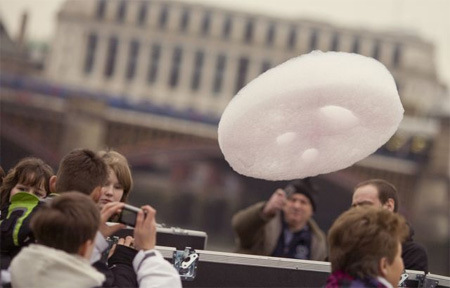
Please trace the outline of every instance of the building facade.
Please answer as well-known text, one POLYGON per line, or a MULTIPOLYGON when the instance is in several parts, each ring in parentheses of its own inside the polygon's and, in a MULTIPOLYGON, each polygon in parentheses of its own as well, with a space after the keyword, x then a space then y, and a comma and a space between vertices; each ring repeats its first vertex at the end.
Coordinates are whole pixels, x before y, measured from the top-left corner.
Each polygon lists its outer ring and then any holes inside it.
POLYGON ((290 58, 307 53, 313 50, 353 52, 378 59, 389 69, 396 79, 407 115, 426 115, 440 96, 441 87, 437 81, 433 46, 420 38, 399 32, 382 32, 338 27, 322 22, 279 18, 174 1, 137 1, 115 0, 81 1, 68 0, 63 6, 58 16, 58 24, 47 69, 48 76, 68 84, 86 87, 124 97, 134 103, 144 103, 148 101, 178 110, 194 110, 219 117, 227 104, 240 88, 266 70, 281 63, 290 58))

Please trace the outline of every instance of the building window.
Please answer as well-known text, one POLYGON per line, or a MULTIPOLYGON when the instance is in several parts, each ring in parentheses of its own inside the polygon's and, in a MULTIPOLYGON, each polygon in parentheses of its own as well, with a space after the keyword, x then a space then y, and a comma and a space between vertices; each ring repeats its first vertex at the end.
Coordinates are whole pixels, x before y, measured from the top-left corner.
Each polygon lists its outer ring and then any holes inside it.
POLYGON ((190 13, 188 9, 185 9, 183 12, 180 24, 180 30, 182 31, 186 31, 188 27, 189 23, 190 15, 190 13))
POLYGON ((109 39, 109 41, 107 55, 106 60, 106 64, 104 73, 107 78, 111 77, 114 73, 116 56, 117 52, 118 44, 118 39, 114 36, 109 39))
POLYGON ((373 49, 372 57, 375 59, 379 60, 380 56, 380 44, 379 40, 376 40, 375 44, 373 48, 373 49))
POLYGON ((96 15, 97 19, 103 19, 105 15, 106 8, 106 4, 107 4, 106 0, 99 0, 98 2, 97 11, 96 15))
POLYGON ((116 18, 118 22, 123 22, 125 18, 126 12, 126 0, 122 0, 119 5, 117 12, 117 16, 116 18))
POLYGON ((170 70, 169 85, 170 87, 174 87, 178 85, 179 75, 182 57, 182 51, 181 47, 176 47, 174 50, 172 60, 172 65, 170 70))
POLYGON ((351 49, 352 53, 358 53, 359 51, 360 42, 359 44, 359 38, 357 36, 353 39, 352 50, 351 49))
POLYGON ((97 45, 97 39, 98 41, 97 35, 93 33, 89 35, 87 43, 86 54, 84 69, 85 74, 90 74, 88 73, 92 72, 93 67, 95 58, 95 53, 97 45))
POLYGON ((150 65, 149 67, 147 79, 148 83, 153 83, 156 81, 158 72, 158 66, 161 52, 161 48, 159 44, 154 44, 151 50, 150 59, 150 65))
POLYGON ((331 47, 330 47, 331 49, 329 50, 334 51, 339 51, 339 36, 338 34, 334 34, 332 38, 331 47))
POLYGON ((135 74, 139 52, 139 42, 135 40, 133 40, 130 44, 129 49, 128 62, 126 76, 127 79, 130 80, 135 76, 135 74))
POLYGON ((159 19, 158 23, 160 28, 165 28, 167 24, 168 16, 168 9, 167 5, 165 5, 161 8, 160 12, 159 19))
POLYGON ((271 23, 267 31, 266 39, 266 43, 268 46, 272 46, 274 41, 275 35, 275 24, 273 23, 271 23))
POLYGON ((246 43, 250 43, 252 41, 253 37, 253 32, 254 26, 252 18, 251 20, 250 18, 247 22, 245 30, 244 39, 246 43))
POLYGON ((317 39, 318 35, 316 34, 318 34, 316 29, 312 29, 311 31, 310 38, 310 51, 316 50, 317 48, 317 39))
POLYGON ((205 36, 209 33, 211 18, 211 14, 208 10, 207 12, 205 12, 202 23, 201 32, 203 36, 205 36))
POLYGON ((200 86, 201 74, 202 69, 204 60, 204 52, 200 50, 196 52, 195 57, 194 69, 192 77, 191 88, 194 91, 198 90, 199 86, 200 86))
POLYGON ((264 61, 263 62, 261 68, 261 74, 265 72, 271 68, 271 64, 270 61, 266 60, 264 61))
POLYGON ((224 22, 222 34, 223 38, 228 39, 231 33, 232 27, 232 20, 231 16, 227 16, 227 17, 224 22))
POLYGON ((140 25, 144 25, 146 21, 147 17, 148 10, 147 12, 148 7, 147 2, 142 2, 142 3, 139 10, 138 11, 138 24, 140 25))
POLYGON ((392 58, 393 65, 395 68, 399 67, 401 60, 401 46, 400 44, 396 44, 394 48, 393 55, 393 60, 392 58))
POLYGON ((246 81, 247 72, 249 63, 249 59, 245 57, 240 57, 238 65, 237 78, 235 90, 235 94, 236 93, 245 85, 246 81))
POLYGON ((288 38, 288 45, 289 49, 293 49, 296 45, 297 37, 297 32, 296 27, 291 27, 288 38))
POLYGON ((222 87, 223 78, 225 73, 226 57, 224 54, 219 54, 217 57, 216 64, 216 68, 213 86, 213 91, 216 95, 217 94, 221 91, 222 87))

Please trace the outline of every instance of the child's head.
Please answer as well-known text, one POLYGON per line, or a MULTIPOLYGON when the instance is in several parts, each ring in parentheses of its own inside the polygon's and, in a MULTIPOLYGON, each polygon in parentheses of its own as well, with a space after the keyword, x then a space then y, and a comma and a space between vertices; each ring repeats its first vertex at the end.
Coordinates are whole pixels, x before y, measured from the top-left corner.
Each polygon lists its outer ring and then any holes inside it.
POLYGON ((45 198, 50 192, 50 179, 54 174, 53 169, 41 159, 32 157, 28 157, 21 160, 11 169, 3 179, 3 182, 0 188, 1 201, 1 205, 7 203, 13 195, 19 192, 27 192, 35 195, 41 198, 45 198))
POLYGON ((107 165, 109 169, 109 175, 107 183, 103 187, 101 196, 97 205, 101 208, 107 203, 111 201, 115 201, 126 202, 129 193, 133 186, 133 182, 130 169, 128 163, 127 159, 121 154, 115 151, 109 150, 111 151, 100 151, 98 154, 104 161, 107 165))
POLYGON ((78 254, 83 256, 88 259, 92 251, 95 235, 99 227, 100 219, 99 211, 95 204, 91 198, 78 192, 67 192, 57 197, 54 197, 48 204, 43 206, 32 218, 30 225, 38 244, 43 245, 64 251, 70 254, 78 254))
MULTIPOLYGON (((104 161, 93 151, 86 149, 75 149, 65 156, 60 163, 54 188, 56 193, 61 193, 69 191, 78 191, 86 195, 96 196, 97 192, 99 194, 101 187, 106 183, 108 176, 108 168, 104 161)), ((96 201, 99 199, 93 199, 96 201)))

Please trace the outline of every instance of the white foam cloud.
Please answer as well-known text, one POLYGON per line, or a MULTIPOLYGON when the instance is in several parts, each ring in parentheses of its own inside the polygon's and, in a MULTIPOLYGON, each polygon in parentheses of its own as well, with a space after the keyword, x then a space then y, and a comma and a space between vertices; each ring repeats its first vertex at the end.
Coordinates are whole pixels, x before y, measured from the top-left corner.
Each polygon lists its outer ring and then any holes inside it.
POLYGON ((218 130, 220 148, 231 167, 240 174, 270 180, 286 180, 318 175, 343 169, 368 156, 386 142, 396 131, 403 116, 403 110, 393 77, 383 64, 371 58, 351 53, 314 51, 312 53, 291 59, 276 67, 267 71, 246 85, 230 102, 223 113, 218 130))

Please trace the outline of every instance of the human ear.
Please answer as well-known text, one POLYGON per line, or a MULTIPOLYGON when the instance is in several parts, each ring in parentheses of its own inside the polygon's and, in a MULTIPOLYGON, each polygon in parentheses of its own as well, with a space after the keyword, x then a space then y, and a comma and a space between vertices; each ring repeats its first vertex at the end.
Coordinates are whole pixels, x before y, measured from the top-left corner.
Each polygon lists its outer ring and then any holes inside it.
POLYGON ((385 278, 387 276, 388 272, 388 261, 386 257, 384 257, 379 260, 379 272, 380 276, 384 277, 385 278))
POLYGON ((57 176, 54 175, 50 177, 49 183, 50 193, 57 193, 56 188, 56 186, 57 176))
POLYGON ((393 212, 395 207, 395 203, 394 199, 390 198, 386 201, 387 202, 382 205, 390 211, 393 212))
POLYGON ((93 250, 94 244, 95 243, 91 240, 88 240, 82 244, 79 248, 78 251, 78 255, 86 259, 90 259, 93 250))

